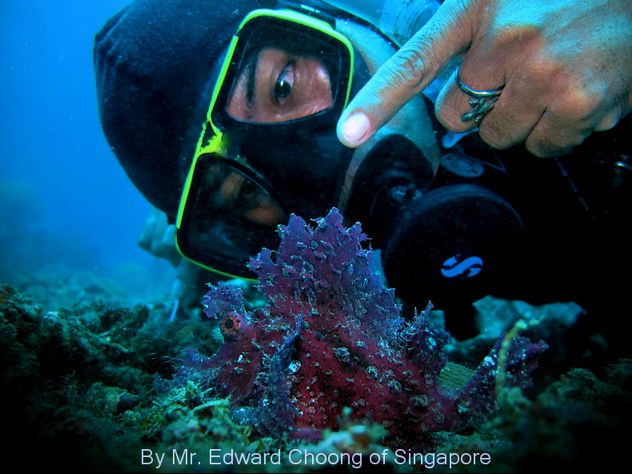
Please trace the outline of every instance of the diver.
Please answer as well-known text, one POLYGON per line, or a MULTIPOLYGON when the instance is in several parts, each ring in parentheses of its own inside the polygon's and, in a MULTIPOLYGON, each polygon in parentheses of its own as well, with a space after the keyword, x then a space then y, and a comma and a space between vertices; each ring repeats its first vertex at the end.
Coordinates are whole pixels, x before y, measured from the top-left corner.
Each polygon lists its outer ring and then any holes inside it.
MULTIPOLYGON (((211 280, 210 276, 252 278, 246 263, 263 247, 276 248, 276 229, 292 212, 306 219, 321 217, 336 206, 350 224, 360 221, 379 257, 384 277, 408 307, 424 307, 429 300, 446 312, 449 329, 456 334, 469 331, 472 302, 488 294, 534 301, 576 300, 583 305, 616 307, 614 295, 625 294, 626 281, 615 276, 616 267, 629 265, 629 203, 632 160, 622 138, 630 125, 630 77, 618 72, 618 96, 606 105, 555 114, 556 107, 520 95, 527 73, 508 76, 504 68, 530 64, 519 59, 539 43, 531 34, 486 35, 515 21, 503 0, 480 2, 382 0, 378 3, 355 0, 236 0, 232 2, 136 0, 105 24, 96 37, 94 54, 101 123, 110 145, 133 183, 158 210, 147 226, 142 245, 178 266, 180 281, 194 285, 211 280), (495 8, 495 23, 482 13, 482 4, 495 8), (488 82, 479 80, 487 69, 495 72, 488 82), (547 161, 532 156, 555 156, 547 161)), ((617 29, 630 24, 629 6, 613 1, 624 15, 615 15, 617 29)), ((629 46, 617 58, 616 67, 629 68, 629 46)), ((557 8, 574 21, 564 0, 540 8, 557 8)), ((616 46, 615 27, 604 43, 616 46)), ((553 84, 559 84, 558 70, 549 68, 553 84)), ((602 7, 599 0, 581 8, 602 7)), ((201 293, 191 290, 195 303, 201 293)))

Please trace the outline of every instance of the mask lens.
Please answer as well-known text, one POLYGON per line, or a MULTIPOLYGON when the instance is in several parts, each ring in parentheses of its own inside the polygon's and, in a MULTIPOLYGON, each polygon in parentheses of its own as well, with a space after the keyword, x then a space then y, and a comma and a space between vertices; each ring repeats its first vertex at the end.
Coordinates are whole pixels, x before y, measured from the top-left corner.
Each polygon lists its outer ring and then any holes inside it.
POLYGON ((312 116, 331 109, 337 99, 338 85, 343 62, 341 50, 331 43, 287 27, 262 25, 257 27, 243 39, 242 47, 237 50, 231 62, 231 68, 220 93, 223 98, 223 111, 234 120, 252 124, 284 123, 312 116))
POLYGON ((249 259, 257 254, 263 247, 274 248, 278 245, 276 226, 287 221, 287 216, 277 201, 258 181, 243 170, 211 155, 202 155, 198 160, 182 220, 178 233, 178 245, 183 254, 192 260, 212 269, 218 269, 235 276, 249 276, 246 265, 249 259))

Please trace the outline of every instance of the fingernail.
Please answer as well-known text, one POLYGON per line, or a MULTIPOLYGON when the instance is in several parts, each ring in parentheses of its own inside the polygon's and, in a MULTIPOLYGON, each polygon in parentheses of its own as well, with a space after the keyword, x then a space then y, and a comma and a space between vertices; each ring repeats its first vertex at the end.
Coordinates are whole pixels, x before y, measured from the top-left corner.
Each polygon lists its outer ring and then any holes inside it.
POLYGON ((370 126, 369 118, 364 112, 355 112, 350 115, 341 127, 342 136, 346 143, 350 145, 358 145, 367 133, 370 126))

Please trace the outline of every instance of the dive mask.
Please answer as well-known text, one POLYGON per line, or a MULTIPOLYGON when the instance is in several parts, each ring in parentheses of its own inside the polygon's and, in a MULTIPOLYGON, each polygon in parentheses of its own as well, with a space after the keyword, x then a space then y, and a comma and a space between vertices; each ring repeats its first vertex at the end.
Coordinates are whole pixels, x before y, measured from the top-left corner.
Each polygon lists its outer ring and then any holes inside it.
POLYGON ((354 52, 351 43, 324 19, 289 10, 261 10, 252 11, 242 22, 229 45, 212 94, 204 125, 184 187, 176 223, 176 244, 182 256, 205 268, 228 276, 253 277, 247 267, 247 261, 264 247, 274 248, 278 245, 277 226, 287 221, 289 212, 301 212, 316 218, 333 204, 318 198, 318 194, 333 196, 352 153, 338 143, 335 134, 336 121, 349 100, 354 69, 354 52))

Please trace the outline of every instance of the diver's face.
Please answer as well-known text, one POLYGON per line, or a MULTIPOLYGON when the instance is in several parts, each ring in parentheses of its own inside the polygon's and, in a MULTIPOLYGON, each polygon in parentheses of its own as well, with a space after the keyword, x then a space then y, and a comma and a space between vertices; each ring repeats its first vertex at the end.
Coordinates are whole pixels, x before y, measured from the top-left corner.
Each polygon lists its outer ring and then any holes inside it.
POLYGON ((206 196, 206 209, 213 209, 219 211, 226 216, 238 217, 245 222, 267 226, 274 226, 286 221, 287 217, 277 202, 263 188, 241 173, 222 162, 218 162, 209 166, 205 174, 204 188, 208 190, 206 196))
POLYGON ((250 58, 239 73, 227 106, 227 113, 238 120, 257 123, 281 123, 305 117, 327 109, 332 106, 333 98, 329 73, 321 61, 313 57, 293 55, 281 49, 270 47, 266 47, 250 58))
POLYGON ((285 221, 287 217, 275 200, 264 190, 255 184, 243 175, 233 171, 228 175, 219 188, 216 200, 221 202, 215 202, 217 207, 224 208, 232 207, 237 208, 239 213, 249 222, 269 226, 277 225, 285 221))

